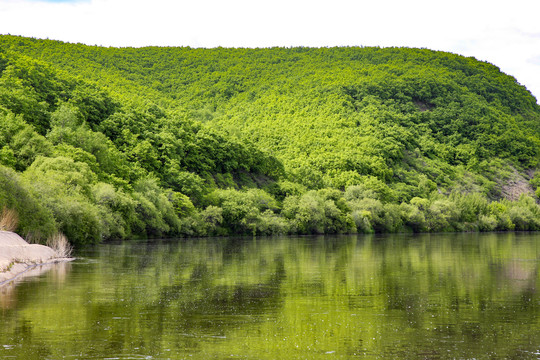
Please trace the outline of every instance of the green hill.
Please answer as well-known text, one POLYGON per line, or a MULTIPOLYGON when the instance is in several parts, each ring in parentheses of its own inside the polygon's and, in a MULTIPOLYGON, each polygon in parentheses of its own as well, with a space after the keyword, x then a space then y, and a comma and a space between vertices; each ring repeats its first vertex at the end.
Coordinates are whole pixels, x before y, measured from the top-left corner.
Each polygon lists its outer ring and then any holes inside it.
POLYGON ((526 88, 491 64, 453 54, 422 49, 392 48, 274 48, 268 49, 106 48, 11 36, 0 36, 0 147, 1 181, 18 190, 17 196, 0 189, 0 204, 19 210, 21 231, 42 238, 59 229, 78 245, 116 237, 152 236, 352 232, 502 230, 540 230, 540 212, 534 191, 540 183, 540 175, 536 175, 540 156, 540 106, 526 88))

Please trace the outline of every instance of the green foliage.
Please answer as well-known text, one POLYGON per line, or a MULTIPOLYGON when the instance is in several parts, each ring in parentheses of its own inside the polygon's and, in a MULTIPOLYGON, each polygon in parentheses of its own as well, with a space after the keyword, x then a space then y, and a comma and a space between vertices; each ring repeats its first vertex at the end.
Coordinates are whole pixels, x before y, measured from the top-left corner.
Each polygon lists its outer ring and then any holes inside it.
POLYGON ((102 238, 98 207, 89 200, 92 186, 96 182, 96 177, 85 163, 77 162, 65 157, 48 158, 40 156, 23 174, 24 178, 30 185, 37 200, 52 212, 59 229, 76 245, 85 245, 99 242, 102 238))
POLYGON ((50 155, 52 151, 52 146, 44 137, 36 132, 33 127, 27 124, 20 115, 15 115, 9 112, 4 115, 0 114, 0 144, 3 144, 2 151, 2 163, 11 167, 19 171, 26 169, 35 159, 39 155, 50 155))
POLYGON ((534 187, 535 191, 535 194, 537 198, 540 198, 540 172, 536 171, 533 178, 530 180, 530 184, 534 187))
POLYGON ((246 191, 240 191, 232 189, 216 190, 208 196, 212 204, 222 210, 221 215, 223 220, 222 225, 227 230, 229 234, 249 234, 264 233, 268 232, 270 214, 277 210, 277 202, 273 197, 264 191, 259 189, 250 189, 246 191), (262 214, 266 214, 263 219, 262 214))
POLYGON ((105 91, 101 90, 87 84, 83 84, 85 85, 77 87, 72 92, 69 100, 78 110, 81 114, 82 118, 88 123, 93 130, 97 130, 102 121, 104 120, 115 112, 117 105, 105 91))
POLYGON ((504 200, 510 178, 529 179, 539 198, 539 175, 531 176, 540 162, 540 106, 523 86, 491 64, 451 54, 420 49, 389 48, 215 49, 166 48, 114 49, 1 35, 0 46, 0 165, 16 171, 2 176, 17 179, 20 189, 3 200, 19 206, 24 232, 46 233, 54 228, 62 231, 78 246, 112 238, 247 234, 381 232, 539 230, 539 207, 531 197, 512 202, 504 200), (41 227, 15 198, 23 199, 45 219, 41 227))
POLYGON ((175 204, 178 208, 178 199, 169 196, 163 189, 159 187, 157 179, 151 178, 143 178, 134 183, 134 189, 133 196, 137 203, 137 214, 139 218, 137 224, 140 228, 136 230, 148 236, 160 237, 166 234, 180 234, 181 223, 175 210, 175 204))
POLYGON ((355 228, 353 217, 348 213, 348 209, 341 193, 334 190, 323 189, 318 191, 312 190, 300 196, 290 196, 286 198, 283 203, 283 212, 284 217, 290 220, 292 231, 305 234, 340 233, 353 232, 355 228))
POLYGON ((432 232, 451 231, 457 230, 453 227, 458 221, 460 214, 456 204, 449 199, 443 198, 445 199, 436 199, 431 202, 427 210, 426 217, 427 230, 432 232))
POLYGON ((121 190, 117 190, 110 184, 100 182, 92 186, 92 196, 97 206, 99 213, 101 233, 103 238, 126 238, 134 235, 132 231, 134 227, 140 226, 140 221, 137 215, 136 210, 137 202, 130 196, 121 190))
POLYGON ((521 195, 518 201, 512 204, 513 205, 509 211, 509 216, 512 222, 515 226, 515 230, 528 231, 536 231, 540 230, 540 207, 536 203, 533 198, 525 195, 521 195))
POLYGON ((30 179, 38 180, 42 179, 62 185, 63 191, 67 194, 90 196, 91 185, 97 180, 95 175, 86 163, 76 162, 69 158, 61 157, 50 158, 39 156, 25 172, 25 176, 30 179))
POLYGON ((11 168, 15 168, 17 164, 17 160, 14 153, 13 149, 12 149, 6 145, 7 146, 3 146, 0 150, 0 164, 11 168))
POLYGON ((414 232, 422 232, 427 230, 427 227, 425 213, 416 205, 420 204, 417 201, 415 205, 411 199, 411 204, 401 203, 400 208, 402 215, 403 222, 406 227, 414 232))
POLYGON ((6 167, 0 166, 0 207, 14 209, 17 213, 19 217, 19 221, 17 231, 24 236, 35 241, 40 241, 44 243, 47 238, 56 232, 56 225, 52 213, 44 206, 42 202, 38 201, 32 192, 32 188, 14 171, 6 167))
POLYGON ((13 113, 22 115, 22 117, 34 126, 34 129, 43 135, 47 130, 49 126, 49 121, 48 104, 40 99, 34 88, 28 86, 24 84, 24 79, 17 77, 17 71, 12 66, 8 66, 2 73, 0 77, 0 102, 4 108, 9 110, 13 113))
POLYGON ((303 185, 286 180, 282 180, 272 184, 271 186, 267 188, 267 191, 277 199, 277 200, 282 201, 288 196, 299 196, 306 192, 307 188, 303 185))

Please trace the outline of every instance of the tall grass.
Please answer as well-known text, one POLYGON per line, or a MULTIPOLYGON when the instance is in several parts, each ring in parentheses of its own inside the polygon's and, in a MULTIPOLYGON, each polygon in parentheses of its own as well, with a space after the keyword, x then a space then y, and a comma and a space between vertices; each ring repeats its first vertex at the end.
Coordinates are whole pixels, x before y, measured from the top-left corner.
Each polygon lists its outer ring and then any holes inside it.
POLYGON ((18 225, 19 219, 17 212, 13 209, 9 209, 5 207, 4 207, 0 216, 0 231, 15 231, 18 225))
POLYGON ((71 256, 73 249, 72 245, 68 241, 65 235, 59 232, 48 238, 46 245, 52 248, 56 253, 58 258, 67 258, 71 256))

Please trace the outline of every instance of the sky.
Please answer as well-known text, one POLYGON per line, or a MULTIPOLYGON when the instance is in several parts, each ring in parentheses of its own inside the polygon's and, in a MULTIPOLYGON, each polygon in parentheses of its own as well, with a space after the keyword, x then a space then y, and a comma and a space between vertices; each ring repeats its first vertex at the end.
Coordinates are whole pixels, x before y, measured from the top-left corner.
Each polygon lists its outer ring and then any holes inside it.
POLYGON ((162 46, 221 47, 237 47, 308 46, 313 47, 342 46, 419 47, 452 52, 492 63, 524 85, 540 100, 540 0, 324 0, 76 0, 0 0, 0 33, 94 45, 122 47, 162 46))

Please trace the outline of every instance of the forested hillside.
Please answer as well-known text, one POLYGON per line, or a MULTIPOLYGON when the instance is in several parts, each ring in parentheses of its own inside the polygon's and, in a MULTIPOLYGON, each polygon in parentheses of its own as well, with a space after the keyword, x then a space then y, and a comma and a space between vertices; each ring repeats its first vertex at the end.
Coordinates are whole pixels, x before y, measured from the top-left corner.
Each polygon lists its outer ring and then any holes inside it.
POLYGON ((268 49, 106 48, 11 36, 0 37, 0 206, 18 211, 20 232, 39 241, 60 230, 77 246, 112 238, 206 235, 426 231, 540 230, 538 163, 540 159, 540 106, 526 89, 493 65, 453 54, 422 49, 392 48, 274 48, 268 49))

